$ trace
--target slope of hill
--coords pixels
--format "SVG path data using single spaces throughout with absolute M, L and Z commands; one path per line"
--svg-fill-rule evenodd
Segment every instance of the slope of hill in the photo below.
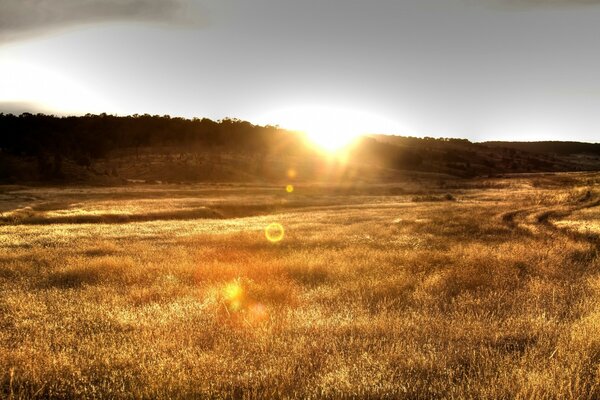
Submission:
M 600 143 L 570 142 L 572 141 L 550 141 L 528 142 L 487 141 L 482 144 L 492 147 L 496 147 L 509 148 L 533 153 L 544 154 L 570 155 L 575 154 L 584 154 L 600 156 Z
M 513 149 L 538 154 L 542 154 L 551 155 L 576 165 L 585 170 L 597 170 L 600 163 L 600 143 L 593 143 L 553 141 L 544 141 L 540 142 L 485 142 L 484 144 L 491 147 L 499 147 Z
M 530 146 L 518 146 L 522 143 L 496 142 L 473 143 L 465 139 L 445 139 L 405 137 L 386 135 L 370 135 L 376 140 L 394 145 L 411 151 L 423 160 L 421 170 L 432 170 L 465 177 L 481 175 L 491 175 L 505 173 L 541 172 L 596 170 L 600 169 L 600 157 L 589 156 L 588 152 L 600 145 L 581 143 L 574 147 L 572 142 L 553 142 L 553 146 L 546 146 L 546 142 L 541 142 L 539 147 L 534 146 L 539 142 L 532 142 Z

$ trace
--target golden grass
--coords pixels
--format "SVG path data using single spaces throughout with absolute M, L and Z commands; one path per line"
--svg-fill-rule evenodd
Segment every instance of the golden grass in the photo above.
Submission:
M 597 235 L 569 230 L 568 221 L 598 221 L 597 188 L 585 186 L 591 175 L 575 176 L 556 186 L 550 177 L 505 179 L 452 189 L 453 201 L 412 201 L 413 195 L 362 192 L 340 196 L 316 192 L 299 200 L 287 212 L 234 219 L 170 219 L 123 223 L 51 223 L 20 225 L 7 222 L 0 226 L 0 398 L 397 398 L 424 399 L 505 398 L 594 399 L 600 397 L 600 264 Z M 113 202 L 132 214 L 170 213 L 189 206 L 184 198 L 193 198 L 193 207 L 228 205 L 243 210 L 258 189 L 227 188 L 221 191 L 187 188 L 183 197 L 166 190 L 157 201 L 158 188 L 146 194 L 116 188 Z M 71 209 L 106 209 L 104 189 L 33 190 L 38 213 L 67 211 Z M 275 221 L 285 228 L 285 239 L 273 244 L 265 238 L 264 228 Z M 303 196 L 303 188 L 296 186 L 293 194 L 280 190 L 286 196 Z M 447 189 L 416 196 L 439 198 Z M 279 199 L 278 194 L 263 199 L 261 205 Z

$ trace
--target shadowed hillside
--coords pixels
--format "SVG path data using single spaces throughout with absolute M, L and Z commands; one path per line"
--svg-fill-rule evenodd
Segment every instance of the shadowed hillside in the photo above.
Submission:
M 484 144 L 491 147 L 505 148 L 545 155 L 551 155 L 576 164 L 585 169 L 597 169 L 600 162 L 600 143 L 565 142 L 559 141 L 544 141 L 540 142 L 485 142 Z
M 574 154 L 584 154 L 600 156 L 600 143 L 585 143 L 579 142 L 557 141 L 522 142 L 513 142 L 491 141 L 484 143 L 488 146 L 510 148 L 534 153 L 547 154 L 569 155 Z
M 495 142 L 473 143 L 466 139 L 444 138 L 422 138 L 385 135 L 371 135 L 370 137 L 381 143 L 391 144 L 408 153 L 416 160 L 422 160 L 418 167 L 420 171 L 441 172 L 455 176 L 466 177 L 512 173 L 565 171 L 598 170 L 600 166 L 600 144 L 564 142 L 533 142 L 529 143 L 509 142 Z

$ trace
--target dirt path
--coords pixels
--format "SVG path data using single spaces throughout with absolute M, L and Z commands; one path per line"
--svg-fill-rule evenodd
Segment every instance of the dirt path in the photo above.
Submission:
M 600 246 L 600 237 L 597 235 L 582 234 L 569 229 L 556 226 L 553 221 L 564 219 L 576 211 L 587 209 L 600 206 L 600 194 L 588 190 L 582 197 L 573 202 L 560 205 L 546 206 L 538 206 L 514 210 L 500 214 L 499 217 L 504 224 L 512 229 L 518 229 L 535 234 L 554 234 L 559 233 L 567 235 L 577 240 L 583 240 L 594 243 L 595 245 Z

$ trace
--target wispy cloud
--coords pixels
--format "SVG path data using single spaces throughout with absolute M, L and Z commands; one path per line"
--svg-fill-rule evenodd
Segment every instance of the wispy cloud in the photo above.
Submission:
M 197 24 L 202 22 L 199 11 L 191 0 L 2 0 L 0 4 L 0 42 L 20 39 L 74 26 L 111 21 L 138 21 L 185 24 Z

